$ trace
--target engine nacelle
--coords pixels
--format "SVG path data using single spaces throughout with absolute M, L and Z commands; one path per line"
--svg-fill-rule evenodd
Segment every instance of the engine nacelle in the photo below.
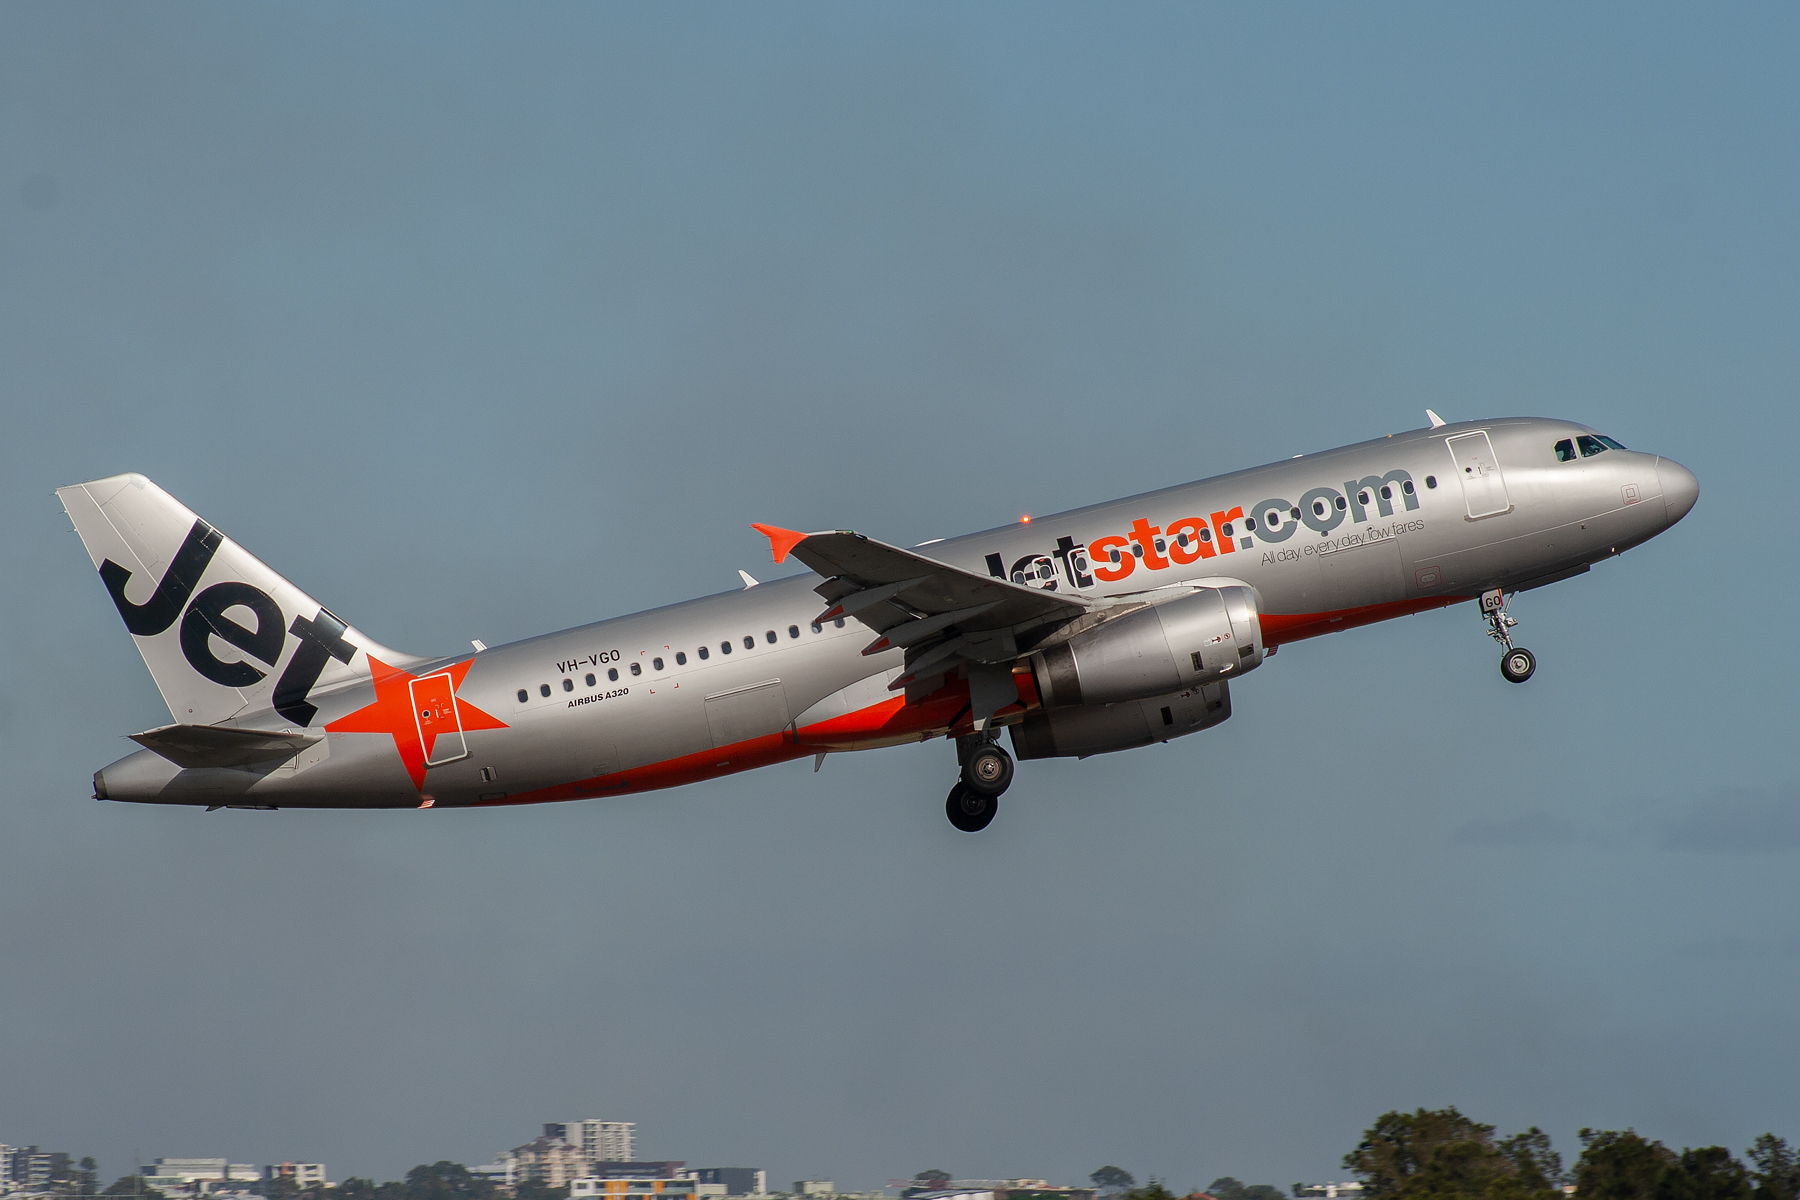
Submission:
M 1263 648 L 1255 591 L 1245 583 L 1225 583 L 1141 609 L 1082 633 L 1067 642 L 1032 654 L 1030 659 L 1039 695 L 1046 708 L 1109 704 L 1167 696 L 1240 675 L 1261 664 Z
M 1084 757 L 1162 742 L 1217 725 L 1231 716 L 1228 684 L 1221 681 L 1170 696 L 1111 704 L 1040 710 L 1010 728 L 1015 754 L 1020 760 L 1068 756 Z

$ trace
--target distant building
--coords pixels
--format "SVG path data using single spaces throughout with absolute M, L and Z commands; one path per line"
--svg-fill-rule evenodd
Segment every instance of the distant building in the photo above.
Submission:
M 828 1196 L 837 1194 L 834 1182 L 829 1180 L 801 1180 L 794 1182 L 792 1190 L 793 1194 L 804 1196 Z
M 597 1178 L 657 1178 L 669 1180 L 688 1177 L 691 1173 L 685 1170 L 686 1162 L 679 1160 L 642 1160 L 638 1161 L 598 1161 L 591 1164 L 590 1175 Z
M 498 1156 L 496 1163 L 474 1166 L 469 1168 L 471 1174 L 496 1185 L 510 1190 L 515 1185 L 515 1161 L 510 1152 Z
M 55 1175 L 67 1170 L 72 1160 L 69 1155 L 58 1152 L 45 1152 L 35 1145 L 25 1147 L 0 1147 L 0 1190 L 11 1191 L 41 1190 L 49 1185 Z
M 723 1194 L 730 1196 L 762 1196 L 767 1194 L 767 1174 L 765 1170 L 740 1167 L 698 1168 L 688 1173 L 699 1183 L 705 1185 L 722 1185 L 725 1190 Z
M 301 1189 L 330 1186 L 326 1176 L 325 1164 L 285 1162 L 264 1167 L 264 1180 L 291 1179 Z
M 1295 1197 L 1307 1200 L 1360 1200 L 1364 1192 L 1364 1185 L 1358 1181 L 1345 1181 L 1316 1184 L 1296 1184 L 1293 1190 Z
M 589 1119 L 585 1120 L 545 1125 L 545 1136 L 556 1136 L 581 1150 L 590 1161 L 627 1162 L 635 1160 L 635 1122 L 611 1122 Z
M 198 1195 L 230 1189 L 230 1184 L 258 1182 L 264 1178 L 263 1170 L 255 1165 L 231 1163 L 225 1158 L 159 1158 L 141 1168 L 141 1173 L 151 1185 L 163 1192 L 183 1192 Z
M 553 1137 L 547 1134 L 511 1151 L 515 1183 L 535 1179 L 555 1189 L 570 1185 L 575 1179 L 590 1175 L 590 1161 L 579 1149 L 559 1136 Z
M 570 1184 L 570 1200 L 645 1200 L 650 1197 L 664 1197 L 670 1200 L 693 1200 L 697 1193 L 697 1184 L 693 1179 L 668 1178 L 658 1175 L 641 1176 L 587 1177 L 572 1180 Z

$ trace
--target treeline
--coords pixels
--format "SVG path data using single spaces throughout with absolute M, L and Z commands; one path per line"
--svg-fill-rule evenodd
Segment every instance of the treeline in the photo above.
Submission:
M 1582 1150 L 1572 1169 L 1566 1170 L 1549 1137 L 1536 1127 L 1501 1139 L 1493 1126 L 1472 1121 L 1453 1108 L 1384 1113 L 1365 1133 L 1362 1142 L 1343 1159 L 1343 1165 L 1364 1183 L 1366 1200 L 1560 1200 L 1565 1186 L 1573 1185 L 1580 1200 L 1797 1200 L 1800 1196 L 1800 1162 L 1786 1140 L 1768 1133 L 1757 1138 L 1741 1160 L 1721 1145 L 1676 1150 L 1631 1131 L 1580 1130 Z
M 507 1193 L 490 1180 L 472 1173 L 462 1164 L 441 1160 L 435 1163 L 419 1165 L 408 1171 L 404 1180 L 376 1183 L 371 1179 L 351 1177 L 327 1192 L 320 1189 L 294 1190 L 291 1180 L 284 1181 L 290 1186 L 288 1192 L 266 1191 L 267 1200 L 496 1200 Z M 551 1188 L 541 1180 L 527 1179 L 520 1182 L 510 1191 L 515 1200 L 567 1200 L 568 1187 Z
M 1566 1200 L 1566 1188 L 1574 1187 L 1576 1200 L 1800 1200 L 1800 1155 L 1785 1139 L 1768 1132 L 1758 1137 L 1740 1159 L 1722 1145 L 1675 1150 L 1632 1131 L 1580 1129 L 1581 1153 L 1568 1170 L 1549 1137 L 1536 1127 L 1502 1138 L 1494 1126 L 1477 1123 L 1453 1108 L 1383 1113 L 1342 1164 L 1364 1184 L 1363 1200 Z M 1156 1178 L 1139 1187 L 1129 1173 L 1109 1165 L 1089 1177 L 1100 1191 L 1122 1194 L 1123 1200 L 1183 1200 Z M 1265 1184 L 1248 1186 L 1224 1176 L 1203 1190 L 1218 1200 L 1286 1200 L 1279 1188 Z M 1301 1198 L 1305 1185 L 1296 1183 L 1292 1194 Z

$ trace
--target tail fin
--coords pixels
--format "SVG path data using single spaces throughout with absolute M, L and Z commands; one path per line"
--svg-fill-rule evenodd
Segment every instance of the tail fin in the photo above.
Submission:
M 281 720 L 305 728 L 318 711 L 307 696 L 369 675 L 368 654 L 401 666 L 418 660 L 374 644 L 140 474 L 126 474 L 58 489 L 57 493 L 178 724 L 212 724 L 242 713 L 273 708 Z

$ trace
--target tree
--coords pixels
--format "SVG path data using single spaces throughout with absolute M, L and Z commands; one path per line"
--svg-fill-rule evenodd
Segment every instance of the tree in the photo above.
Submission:
M 1411 1115 L 1394 1110 L 1382 1115 L 1365 1133 L 1362 1143 L 1342 1160 L 1344 1167 L 1361 1177 L 1370 1200 L 1421 1194 L 1469 1194 L 1483 1192 L 1496 1175 L 1509 1172 L 1511 1163 L 1493 1145 L 1494 1126 L 1476 1123 L 1452 1107 L 1441 1110 L 1419 1109 Z
M 1766 1132 L 1757 1138 L 1745 1155 L 1755 1169 L 1750 1177 L 1755 1186 L 1755 1200 L 1800 1200 L 1800 1157 L 1789 1146 L 1786 1140 Z
M 1369 1200 L 1443 1200 L 1480 1197 L 1484 1200 L 1559 1200 L 1555 1191 L 1563 1178 L 1560 1158 L 1551 1147 L 1549 1138 L 1536 1128 L 1496 1142 L 1493 1126 L 1472 1121 L 1453 1107 L 1440 1110 L 1392 1111 L 1380 1116 L 1354 1151 L 1344 1157 L 1343 1164 L 1363 1180 Z
M 106 1188 L 101 1194 L 110 1197 L 140 1197 L 144 1200 L 167 1200 L 166 1195 L 154 1187 L 150 1187 L 141 1173 L 122 1177 Z
M 935 1168 L 917 1172 L 913 1178 L 915 1186 L 905 1189 L 902 1193 L 902 1197 L 910 1197 L 920 1192 L 938 1190 L 951 1182 L 952 1177 L 948 1172 Z
M 1659 1142 L 1647 1141 L 1633 1131 L 1600 1131 L 1584 1128 L 1578 1132 L 1584 1148 L 1574 1170 L 1574 1180 L 1580 1200 L 1654 1200 L 1658 1184 L 1666 1170 L 1677 1162 L 1677 1156 Z
M 1747 1170 L 1724 1146 L 1684 1149 L 1677 1161 L 1666 1168 L 1656 1187 L 1656 1200 L 1751 1200 L 1753 1190 Z
M 1145 1185 L 1125 1192 L 1121 1200 L 1181 1200 L 1177 1196 L 1164 1186 L 1160 1180 L 1152 1177 Z
M 404 1182 L 403 1200 L 493 1200 L 495 1188 L 491 1181 L 473 1175 L 464 1165 L 444 1160 L 431 1164 L 422 1164 L 413 1168 L 408 1172 Z
M 1100 1168 L 1090 1175 L 1090 1180 L 1099 1191 L 1124 1191 L 1135 1186 L 1135 1179 L 1132 1174 L 1116 1166 L 1108 1165 Z
M 1536 1192 L 1557 1190 L 1566 1182 L 1561 1157 L 1552 1147 L 1550 1138 L 1534 1125 L 1528 1130 L 1502 1140 L 1498 1145 L 1501 1152 L 1512 1163 L 1515 1173 L 1526 1190 Z
M 1205 1189 L 1206 1193 L 1220 1200 L 1288 1200 L 1279 1188 L 1267 1184 L 1247 1185 L 1233 1177 L 1226 1176 L 1216 1179 Z

